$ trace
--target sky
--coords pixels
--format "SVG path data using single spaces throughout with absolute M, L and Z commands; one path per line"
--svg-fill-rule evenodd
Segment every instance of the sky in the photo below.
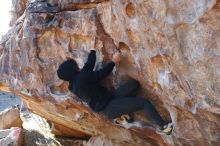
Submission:
M 6 34 L 10 27 L 9 28 L 9 24 L 11 17 L 10 11 L 12 6 L 12 0 L 0 0 L 0 20 L 1 18 L 0 27 L 0 37 L 1 39 L 2 35 Z

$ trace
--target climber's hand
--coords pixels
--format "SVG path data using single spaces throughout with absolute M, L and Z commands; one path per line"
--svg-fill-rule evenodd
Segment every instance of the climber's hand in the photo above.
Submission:
M 113 57 L 112 61 L 117 65 L 119 65 L 120 61 L 120 54 L 121 53 L 117 52 L 113 55 Z

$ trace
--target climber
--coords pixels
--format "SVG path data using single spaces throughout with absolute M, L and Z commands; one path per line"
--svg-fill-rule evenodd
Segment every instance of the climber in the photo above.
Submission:
M 93 71 L 95 65 L 96 59 L 96 52 L 93 48 L 89 53 L 87 61 L 81 70 L 79 68 L 75 60 L 69 59 L 63 62 L 59 67 L 57 71 L 58 77 L 61 79 L 69 82 L 69 90 L 82 99 L 82 101 L 86 102 L 93 111 L 102 113 L 109 118 L 113 119 L 125 114 L 128 114 L 140 110 L 144 109 L 145 113 L 157 124 L 158 124 L 163 132 L 168 135 L 171 134 L 173 128 L 172 123 L 165 122 L 158 113 L 155 108 L 147 99 L 135 97 L 136 92 L 140 85 L 137 81 L 133 79 L 122 85 L 117 89 L 115 91 L 111 92 L 106 88 L 99 83 L 108 76 L 112 71 L 115 66 L 119 64 L 120 60 L 120 56 L 119 53 L 115 53 L 112 60 L 106 66 L 99 70 Z

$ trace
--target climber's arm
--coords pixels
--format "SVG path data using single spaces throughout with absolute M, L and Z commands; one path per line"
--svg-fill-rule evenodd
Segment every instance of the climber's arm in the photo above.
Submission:
M 118 65 L 120 61 L 120 53 L 115 53 L 113 56 L 113 57 L 112 61 L 107 64 L 106 66 L 99 70 L 98 71 L 90 72 L 87 77 L 89 78 L 86 78 L 90 81 L 95 82 L 101 81 L 102 80 L 108 76 L 112 71 L 116 64 L 117 65 Z
M 115 63 L 111 61 L 111 62 L 106 65 L 106 66 L 99 70 L 98 71 L 90 72 L 87 79 L 92 82 L 97 82 L 102 80 L 108 76 L 112 71 L 115 65 Z
M 81 71 L 92 71 L 95 65 L 96 59 L 96 51 L 95 50 L 91 50 L 88 56 L 88 58 L 86 62 Z

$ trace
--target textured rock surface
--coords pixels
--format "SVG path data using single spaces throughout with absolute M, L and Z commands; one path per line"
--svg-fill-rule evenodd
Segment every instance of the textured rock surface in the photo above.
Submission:
M 22 121 L 21 121 L 19 108 L 15 106 L 15 107 L 10 108 L 5 110 L 1 112 L 0 113 L 0 130 L 6 129 L 10 129 L 12 127 L 21 127 L 22 125 Z
M 51 133 L 51 129 L 50 125 L 52 125 L 47 122 L 47 120 L 35 114 L 31 113 L 27 110 L 23 109 L 21 115 L 23 123 L 24 142 L 24 146 L 66 146 L 81 146 L 87 141 L 80 139 L 81 140 L 73 139 L 68 139 L 65 137 L 55 137 L 54 134 Z
M 23 123 L 20 117 L 20 111 L 19 106 L 13 106 L 13 107 L 5 109 L 5 110 L 0 112 L 0 144 L 1 146 L 5 145 L 9 142 L 14 142 L 14 145 L 18 146 L 22 146 L 23 142 L 22 123 L 23 125 Z M 12 137 L 12 131 L 18 131 L 15 133 L 19 133 L 18 135 L 14 137 L 14 134 Z
M 158 1 L 152 0 L 122 0 L 118 1 L 110 0 L 52 0 L 28 0 L 17 0 L 15 7 L 16 17 L 12 20 L 13 28 L 2 38 L 0 49 L 0 72 L 1 88 L 5 90 L 8 86 L 24 99 L 29 109 L 51 121 L 69 128 L 85 136 L 99 136 L 91 138 L 89 145 L 107 144 L 124 145 L 176 145 L 215 146 L 220 145 L 220 74 L 219 58 L 220 52 L 220 0 L 162 0 Z M 98 61 L 107 61 L 111 59 L 111 55 L 119 49 L 122 53 L 122 62 L 110 79 L 115 87 L 129 76 L 139 80 L 142 86 L 141 94 L 145 97 L 149 97 L 151 101 L 155 104 L 162 115 L 168 120 L 172 119 L 175 128 L 171 137 L 158 134 L 154 129 L 125 129 L 116 127 L 106 119 L 92 112 L 75 98 L 72 100 L 67 88 L 67 83 L 60 81 L 56 75 L 56 70 L 59 64 L 68 57 L 75 58 L 81 66 L 85 62 L 89 49 L 95 47 L 98 52 Z

